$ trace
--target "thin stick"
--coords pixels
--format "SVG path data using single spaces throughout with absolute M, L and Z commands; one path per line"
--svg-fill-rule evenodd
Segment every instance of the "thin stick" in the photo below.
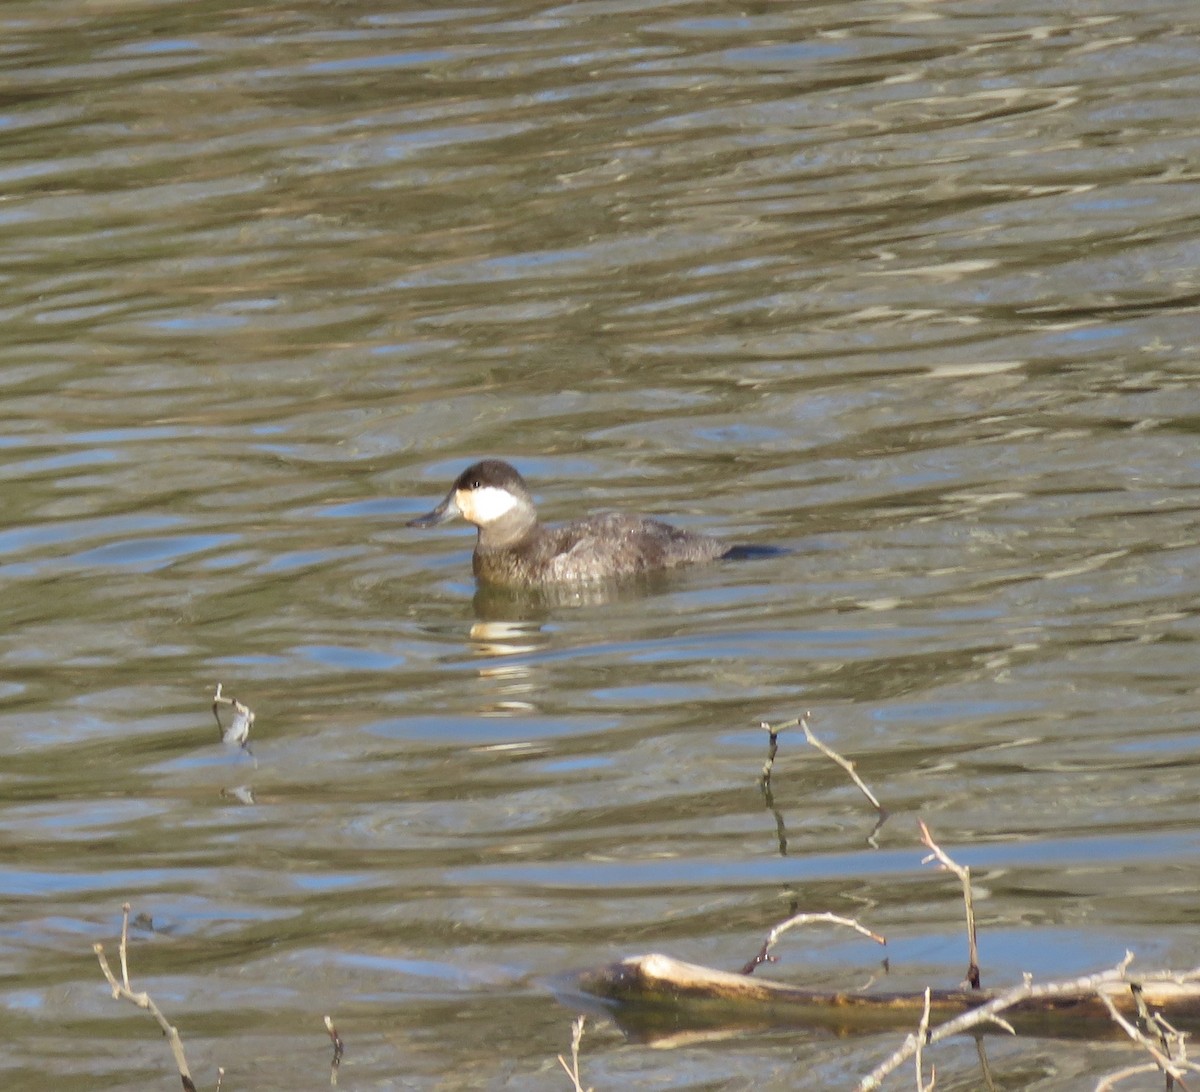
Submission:
M 868 844 L 877 848 L 876 836 L 890 814 L 858 774 L 854 763 L 829 747 L 813 733 L 806 720 L 811 713 L 806 714 L 774 726 L 766 722 L 760 722 L 760 727 L 769 733 L 770 740 L 767 760 L 759 782 L 767 789 L 778 747 L 778 737 L 781 732 L 801 726 L 809 743 L 847 772 L 853 782 L 877 811 L 877 823 L 867 838 Z
M 1186 1060 L 1186 1038 L 1188 1033 L 1180 1031 L 1168 1022 L 1161 1012 L 1149 1013 L 1144 999 L 1142 987 L 1138 984 L 1134 989 L 1138 1004 L 1139 1014 L 1145 1014 L 1146 1024 L 1157 1032 L 1163 1048 L 1169 1053 L 1177 1051 L 1181 1060 Z
M 579 1053 L 585 1022 L 585 1016 L 580 1014 L 572 1024 L 571 1065 L 569 1066 L 561 1054 L 557 1056 L 560 1064 L 571 1080 L 575 1092 L 585 1092 L 582 1085 L 579 1070 Z M 590 1088 L 586 1092 L 591 1092 Z
M 923 864 L 935 859 L 946 869 L 957 876 L 963 888 L 969 955 L 969 963 L 966 980 L 973 989 L 981 989 L 981 980 L 972 890 L 969 868 L 961 866 L 946 854 L 934 840 L 924 821 L 918 818 L 918 823 L 922 835 L 921 842 L 931 850 L 931 856 L 924 858 Z
M 1162 1051 L 1157 1044 L 1125 1018 L 1117 1009 L 1109 996 L 1102 993 L 1098 995 L 1115 1023 L 1136 1043 L 1148 1053 L 1156 1065 L 1169 1079 L 1173 1079 L 1186 1092 L 1188 1086 L 1182 1078 L 1186 1072 L 1200 1072 L 1200 1067 L 1185 1060 L 1178 1061 Z
M 830 748 L 815 736 L 804 717 L 800 717 L 799 725 L 804 731 L 807 741 L 818 750 L 839 765 L 847 772 L 851 779 L 881 816 L 886 817 L 887 811 L 856 771 L 855 764 Z
M 771 775 L 778 750 L 778 731 L 766 722 L 760 722 L 760 726 L 769 733 L 768 755 L 759 778 L 759 785 L 766 806 L 772 813 L 775 819 L 780 856 L 786 857 L 788 847 L 786 829 L 782 814 L 776 807 L 771 786 Z
M 929 1035 L 929 1031 L 931 996 L 931 989 L 927 987 L 924 993 L 924 1002 L 923 1011 L 916 1034 L 915 1059 L 917 1092 L 932 1092 L 936 1082 L 936 1067 L 932 1067 L 929 1085 L 924 1082 L 923 1071 L 923 1049 Z
M 770 950 L 785 932 L 796 926 L 820 923 L 841 925 L 855 930 L 864 936 L 882 945 L 886 945 L 886 939 L 863 926 L 858 921 L 828 912 L 819 913 L 801 913 L 795 915 L 776 926 L 770 931 L 758 954 L 741 969 L 742 974 L 751 974 L 762 962 L 776 962 L 776 957 L 769 955 Z
M 985 1042 L 982 1036 L 975 1036 L 975 1043 L 980 1067 L 988 1092 L 997 1092 L 996 1085 L 990 1067 Z M 1003 1024 L 1005 1030 L 1015 1036 L 1015 1031 L 1009 1023 L 997 1017 L 995 1019 L 997 1023 Z
M 218 710 L 220 704 L 229 704 L 232 700 L 223 696 L 222 691 L 223 684 L 218 682 L 215 688 L 215 692 L 213 698 L 212 708 L 214 716 L 218 725 L 219 731 L 223 737 L 225 731 L 224 726 L 221 722 Z
M 128 926 L 131 907 L 130 902 L 125 902 L 122 907 L 122 927 L 119 948 L 119 956 L 122 973 L 122 983 L 127 992 L 130 988 L 127 953 L 128 947 Z
M 119 983 L 109 965 L 102 944 L 98 943 L 92 945 L 102 971 L 110 986 L 114 999 L 124 999 L 149 1012 L 160 1026 L 169 1043 L 181 1081 L 184 1092 L 197 1092 L 184 1053 L 182 1041 L 177 1031 L 146 992 L 135 993 L 129 988 L 127 974 L 124 983 Z M 125 937 L 123 929 L 121 952 L 123 964 L 125 961 Z M 129 912 L 126 907 L 126 919 Z
M 324 1019 L 324 1024 L 332 1042 L 334 1050 L 331 1067 L 330 1085 L 336 1087 L 339 1067 L 344 1051 L 344 1044 L 337 1031 L 330 1016 L 326 1015 Z
M 760 783 L 765 789 L 769 789 L 769 785 L 774 762 L 778 751 L 778 729 L 773 728 L 766 722 L 761 722 L 760 726 L 769 733 L 769 740 L 768 755 L 760 776 Z

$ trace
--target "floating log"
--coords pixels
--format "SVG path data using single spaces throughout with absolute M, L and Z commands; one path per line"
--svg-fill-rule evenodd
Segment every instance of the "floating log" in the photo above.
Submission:
M 825 1030 L 841 1035 L 917 1026 L 924 1006 L 924 990 L 907 993 L 821 991 L 683 962 L 659 953 L 629 958 L 578 973 L 571 984 L 577 999 L 595 998 L 627 1035 L 664 1046 L 676 1037 L 693 1038 L 697 1032 L 721 1034 L 756 1029 L 796 1027 Z M 1003 1018 L 1018 1034 L 1057 1038 L 1106 1038 L 1123 1035 L 1099 995 L 1103 991 L 1124 1016 L 1137 1020 L 1136 989 L 1151 1012 L 1160 1012 L 1180 1030 L 1200 1030 L 1200 983 L 1186 976 L 1159 973 L 1097 984 L 1097 976 L 1035 988 L 1047 992 L 1019 1000 L 1003 1009 Z M 932 1025 L 951 1020 L 1005 996 L 1007 990 L 948 989 L 931 991 L 930 1018 Z

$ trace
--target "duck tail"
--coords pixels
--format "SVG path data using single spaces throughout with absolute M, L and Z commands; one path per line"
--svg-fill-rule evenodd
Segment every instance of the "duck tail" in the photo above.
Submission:
M 785 547 L 753 544 L 736 544 L 731 546 L 720 555 L 721 559 L 730 560 L 758 560 L 778 557 L 790 554 L 791 550 Z

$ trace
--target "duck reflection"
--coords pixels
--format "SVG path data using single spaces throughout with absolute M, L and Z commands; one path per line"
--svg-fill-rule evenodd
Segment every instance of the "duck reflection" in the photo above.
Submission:
M 528 588 L 519 588 L 482 583 L 478 585 L 472 601 L 475 620 L 469 631 L 471 653 L 487 662 L 478 668 L 480 678 L 494 682 L 500 690 L 485 712 L 491 715 L 521 715 L 536 710 L 536 697 L 543 687 L 539 677 L 545 671 L 535 654 L 550 648 L 556 635 L 551 623 L 573 611 L 647 598 L 679 586 L 681 578 L 678 574 L 656 573 L 630 579 Z
M 620 602 L 629 602 L 660 594 L 680 586 L 683 577 L 674 573 L 656 572 L 627 578 L 570 584 L 554 584 L 531 588 L 523 588 L 479 582 L 473 600 L 473 609 L 479 622 L 520 622 L 540 624 L 548 620 L 555 612 L 580 608 L 593 608 Z

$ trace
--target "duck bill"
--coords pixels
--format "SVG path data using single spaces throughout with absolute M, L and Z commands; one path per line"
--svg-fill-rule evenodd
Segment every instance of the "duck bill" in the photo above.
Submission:
M 431 511 L 423 515 L 407 521 L 406 526 L 422 528 L 435 526 L 449 521 L 461 514 L 455 495 L 456 491 L 452 489 L 441 503 Z

